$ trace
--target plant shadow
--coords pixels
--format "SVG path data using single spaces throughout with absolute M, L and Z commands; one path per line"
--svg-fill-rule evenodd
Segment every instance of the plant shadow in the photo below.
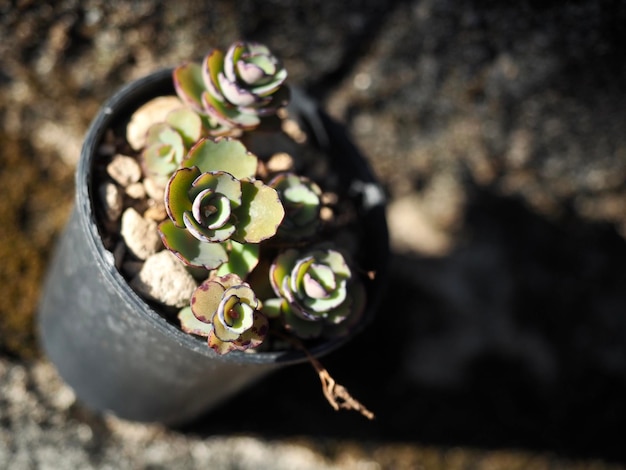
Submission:
M 269 376 L 183 430 L 204 435 L 245 431 L 269 437 L 301 436 L 454 446 L 467 445 L 488 448 L 510 447 L 554 452 L 569 457 L 596 457 L 624 461 L 626 454 L 621 441 L 626 429 L 626 327 L 626 269 L 626 244 L 611 226 L 588 223 L 571 214 L 551 221 L 532 213 L 519 201 L 476 189 L 467 208 L 460 241 L 449 255 L 438 259 L 396 254 L 392 256 L 390 288 L 372 325 L 342 349 L 321 360 L 334 378 L 377 415 L 372 422 L 353 412 L 335 412 L 324 399 L 315 371 L 307 365 L 288 367 Z

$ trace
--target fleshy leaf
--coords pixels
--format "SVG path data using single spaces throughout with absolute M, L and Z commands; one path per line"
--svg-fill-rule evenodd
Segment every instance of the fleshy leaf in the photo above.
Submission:
M 213 49 L 204 59 L 201 69 L 204 84 L 209 94 L 219 101 L 224 101 L 218 87 L 218 82 L 217 75 L 223 71 L 224 55 L 219 49 Z
M 204 91 L 205 87 L 202 75 L 202 69 L 200 65 L 195 63 L 190 63 L 177 67 L 173 72 L 173 82 L 177 94 L 182 101 L 190 105 L 195 109 L 199 111 L 203 109 L 201 96 Z
M 245 130 L 250 130 L 256 127 L 261 122 L 258 116 L 251 114 L 242 114 L 238 109 L 219 100 L 207 92 L 202 95 L 202 102 L 206 112 L 221 123 L 233 127 L 238 127 Z
M 195 335 L 205 337 L 209 336 L 213 328 L 211 324 L 198 320 L 192 311 L 191 307 L 187 306 L 178 312 L 178 319 L 179 319 L 181 328 L 184 332 Z
M 259 244 L 244 244 L 231 240 L 229 243 L 230 248 L 229 253 L 229 258 L 227 262 L 220 266 L 217 272 L 218 275 L 224 275 L 228 273 L 233 273 L 238 275 L 243 279 L 257 266 L 259 259 Z
M 272 188 L 258 181 L 242 181 L 242 205 L 235 210 L 235 215 L 238 219 L 237 230 L 233 236 L 234 240 L 244 243 L 258 243 L 275 235 L 277 229 L 284 217 L 284 209 L 276 191 Z
M 192 202 L 189 197 L 188 191 L 192 184 L 201 173 L 198 168 L 193 167 L 189 168 L 181 168 L 174 173 L 167 184 L 164 197 L 167 214 L 178 227 L 184 227 L 184 222 L 183 217 L 184 213 L 192 210 Z
M 194 316 L 200 321 L 207 322 L 211 322 L 214 315 L 218 308 L 226 289 L 220 283 L 210 279 L 208 279 L 198 286 L 194 292 L 191 299 L 190 306 Z
M 269 329 L 269 321 L 264 315 L 257 311 L 254 311 L 253 316 L 253 325 L 236 340 L 233 342 L 237 350 L 244 350 L 257 347 L 263 342 Z
M 238 207 L 241 203 L 241 184 L 232 174 L 221 171 L 208 172 L 203 173 L 192 183 L 192 187 L 189 192 L 189 197 L 194 200 L 199 193 L 207 189 L 211 189 L 216 193 L 226 196 L 230 201 L 232 207 Z
M 296 262 L 298 257 L 298 251 L 294 249 L 289 249 L 279 254 L 275 261 L 271 265 L 269 273 L 270 281 L 275 294 L 282 297 L 284 292 L 282 288 L 282 280 L 287 278 Z
M 263 300 L 263 305 L 261 310 L 263 314 L 269 318 L 277 318 L 281 315 L 283 303 L 285 302 L 284 299 L 278 298 L 271 298 Z
M 199 115 L 190 108 L 181 108 L 171 111 L 166 118 L 166 122 L 179 133 L 186 147 L 190 147 L 201 138 L 202 130 L 202 121 Z
M 209 244 L 225 242 L 235 231 L 235 227 L 231 224 L 225 224 L 219 228 L 213 229 L 206 227 L 197 222 L 190 212 L 186 212 L 183 216 L 184 225 L 187 230 L 194 238 L 203 243 Z
M 222 243 L 207 243 L 199 241 L 191 234 L 186 229 L 177 227 L 171 220 L 166 220 L 159 225 L 159 232 L 165 247 L 171 251 L 186 264 L 195 267 L 202 267 L 209 270 L 215 269 L 228 260 L 228 255 Z
M 243 144 L 238 140 L 227 138 L 218 138 L 214 140 L 208 139 L 201 139 L 189 152 L 187 158 L 183 161 L 182 166 L 187 167 L 197 166 L 201 173 L 210 172 L 221 171 L 229 173 L 235 178 L 240 179 L 253 177 L 256 172 L 258 160 L 256 156 L 247 150 Z
M 208 344 L 210 348 L 214 350 L 217 354 L 223 355 L 229 352 L 237 349 L 234 342 L 228 342 L 220 340 L 216 335 L 214 331 L 212 331 L 208 338 Z
M 166 182 L 167 180 L 166 175 L 170 175 L 180 166 L 175 160 L 175 155 L 171 146 L 166 144 L 153 144 L 143 150 L 142 157 L 145 163 L 145 166 L 150 177 L 162 177 Z
M 298 338 L 307 339 L 314 338 L 320 336 L 323 330 L 324 323 L 320 321 L 314 321 L 306 320 L 297 315 L 291 307 L 285 302 L 283 312 L 283 317 L 285 324 L 285 328 L 289 331 L 295 334 Z

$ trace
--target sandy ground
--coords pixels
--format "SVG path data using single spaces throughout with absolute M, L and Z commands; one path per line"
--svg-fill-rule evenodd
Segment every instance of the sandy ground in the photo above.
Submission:
M 585 0 L 570 2 L 349 1 L 341 2 L 293 1 L 60 1 L 49 4 L 27 0 L 0 1 L 0 221 L 0 469 L 62 468 L 475 469 L 597 469 L 624 468 L 626 421 L 626 132 L 626 68 L 620 43 L 625 39 L 626 6 L 620 2 Z M 84 409 L 39 352 L 32 323 L 46 265 L 72 205 L 74 170 L 84 132 L 101 103 L 124 82 L 186 59 L 198 59 L 212 46 L 223 47 L 238 37 L 266 42 L 286 63 L 292 83 L 301 85 L 346 126 L 384 185 L 389 198 L 388 217 L 392 245 L 390 289 L 373 325 L 354 341 L 324 361 L 333 374 L 378 415 L 374 422 L 330 409 L 321 396 L 315 374 L 306 366 L 282 370 L 185 429 L 168 429 L 97 416 Z

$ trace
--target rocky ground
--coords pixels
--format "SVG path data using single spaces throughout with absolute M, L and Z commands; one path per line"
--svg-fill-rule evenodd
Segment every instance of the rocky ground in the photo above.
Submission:
M 0 468 L 250 468 L 599 469 L 622 468 L 626 460 L 626 267 L 626 70 L 622 47 L 626 6 L 620 1 L 508 2 L 417 0 L 318 2 L 266 1 L 61 1 L 0 0 L 0 220 Z M 187 58 L 199 58 L 213 45 L 223 46 L 240 37 L 265 42 L 286 62 L 291 82 L 301 84 L 347 127 L 387 189 L 392 246 L 390 290 L 374 324 L 352 343 L 324 360 L 332 374 L 378 415 L 375 421 L 332 411 L 322 399 L 314 373 L 305 365 L 281 371 L 186 429 L 168 429 L 97 416 L 82 408 L 38 349 L 32 321 L 47 261 L 72 205 L 72 174 L 86 127 L 105 98 L 126 81 Z M 252 396 L 269 404 L 261 411 L 252 405 Z

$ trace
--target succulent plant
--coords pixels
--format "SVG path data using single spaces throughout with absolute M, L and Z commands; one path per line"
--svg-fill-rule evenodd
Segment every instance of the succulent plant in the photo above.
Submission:
M 205 115 L 212 121 L 213 125 L 209 132 L 213 135 L 222 135 L 233 129 L 249 130 L 259 126 L 262 117 L 275 114 L 278 109 L 286 105 L 289 97 L 288 88 L 283 84 L 288 75 L 281 63 L 266 46 L 253 42 L 237 42 L 230 46 L 225 55 L 220 49 L 214 49 L 206 56 L 201 64 L 189 63 L 176 68 L 173 73 L 174 84 L 179 97 L 196 111 Z
M 290 173 L 282 173 L 273 178 L 268 184 L 277 191 L 285 210 L 285 216 L 279 228 L 278 233 L 285 238 L 298 239 L 310 237 L 316 233 L 320 225 L 320 218 L 321 190 L 316 183 L 305 177 Z
M 179 169 L 174 172 L 165 189 L 165 204 L 169 219 L 159 225 L 159 229 L 164 245 L 188 265 L 213 269 L 228 261 L 228 252 L 234 244 L 256 244 L 275 235 L 276 231 L 284 216 L 284 210 L 276 191 L 259 180 L 250 179 L 256 168 L 257 159 L 237 140 L 225 138 L 216 140 L 204 139 L 199 141 L 191 150 Z M 245 248 L 238 247 L 238 253 Z
M 163 185 L 181 164 L 189 148 L 200 139 L 202 132 L 202 122 L 200 116 L 187 106 L 172 111 L 168 114 L 165 121 L 154 124 L 148 129 L 145 147 L 141 155 L 141 160 L 145 175 Z
M 272 317 L 281 316 L 285 323 L 286 328 L 302 338 L 318 337 L 328 325 L 331 329 L 347 321 L 350 325 L 361 315 L 364 298 L 364 292 L 361 284 L 355 279 L 344 257 L 340 252 L 330 248 L 321 247 L 301 252 L 295 249 L 286 250 L 277 256 L 270 268 L 269 277 L 271 285 L 278 298 L 266 300 L 263 312 Z
M 210 278 L 200 284 L 192 295 L 190 307 L 182 310 L 179 314 L 182 329 L 189 333 L 207 337 L 209 346 L 219 354 L 224 354 L 233 350 L 242 350 L 257 347 L 263 342 L 269 328 L 268 319 L 258 310 L 260 303 L 251 287 L 235 274 Z

